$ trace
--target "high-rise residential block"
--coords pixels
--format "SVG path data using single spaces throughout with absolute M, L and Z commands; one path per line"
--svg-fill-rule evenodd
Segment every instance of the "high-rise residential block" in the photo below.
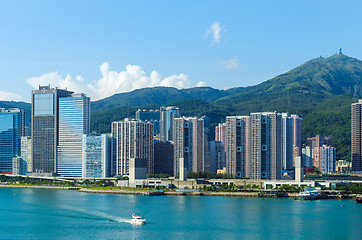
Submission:
M 98 135 L 94 134 L 84 134 L 82 144 L 82 178 L 102 178 L 111 177 L 111 136 L 107 134 Z
M 225 132 L 225 142 L 226 164 L 226 173 L 235 177 L 250 177 L 250 150 L 249 146 L 250 142 L 250 116 L 227 116 L 225 124 L 226 127 Z
M 292 113 L 291 117 L 293 120 L 293 145 L 299 149 L 298 153 L 299 155 L 297 156 L 301 156 L 302 152 L 302 122 L 303 122 L 302 118 L 297 115 L 293 114 Z
M 324 173 L 334 172 L 336 167 L 335 168 L 336 162 L 336 149 L 333 147 L 325 145 L 324 144 L 321 148 L 320 146 L 320 170 L 323 174 Z
M 320 135 L 316 135 L 315 137 L 308 137 L 307 140 L 307 146 L 309 146 L 313 148 L 316 147 L 320 147 L 324 145 L 333 146 L 334 146 L 334 141 L 332 136 L 321 137 Z
M 180 117 L 179 110 L 179 108 L 172 106 L 168 106 L 170 107 L 161 107 L 160 110 L 160 137 L 161 141 L 165 142 L 170 141 L 174 141 L 173 136 L 174 138 L 174 119 Z
M 283 165 L 283 169 L 291 170 L 295 167 L 294 162 L 295 157 L 302 156 L 302 119 L 297 115 L 293 115 L 289 116 L 288 113 L 282 113 L 282 151 Z
M 352 167 L 352 171 L 357 172 L 362 172 L 362 99 L 360 99 L 357 103 L 353 103 L 351 107 L 351 155 Z
M 226 141 L 226 124 L 224 123 L 219 123 L 218 126 L 215 127 L 215 141 L 218 141 L 223 143 L 224 145 Z
M 188 118 L 184 117 L 179 118 L 175 118 L 174 123 L 175 128 L 174 133 L 174 174 L 176 177 L 179 172 L 180 161 L 184 161 L 183 165 L 187 171 L 200 172 L 205 172 L 208 165 L 205 158 L 205 152 L 207 152 L 205 149 L 205 137 L 204 124 L 204 119 L 200 118 L 190 117 Z
M 13 170 L 13 157 L 21 156 L 21 137 L 23 132 L 24 126 L 24 112 L 20 109 L 10 109 L 6 110 L 0 107 L 0 173 L 6 173 L 11 174 Z
M 168 174 L 173 175 L 174 153 L 174 146 L 173 142 L 164 142 L 158 139 L 154 139 L 154 173 L 157 174 Z
M 289 170 L 293 169 L 293 164 L 294 156 L 293 158 L 294 132 L 294 120 L 291 116 L 290 118 L 287 113 L 282 113 L 282 151 L 283 165 L 283 169 L 287 169 Z
M 50 175 L 56 174 L 57 154 L 57 149 L 59 142 L 59 98 L 71 96 L 73 92 L 61 89 L 54 88 L 50 88 L 50 86 L 39 86 L 39 90 L 32 90 L 32 115 L 31 120 L 32 128 L 31 126 L 32 146 L 32 172 Z
M 251 113 L 250 118 L 250 159 L 251 179 L 281 179 L 282 171 L 282 118 L 281 114 L 274 112 L 266 112 L 264 113 Z
M 129 163 L 130 159 L 145 159 L 147 163 L 147 174 L 154 174 L 154 150 L 153 133 L 154 131 L 152 123 L 139 120 L 131 119 L 127 119 L 120 121 L 112 122 L 111 129 L 112 127 L 112 160 L 114 164 L 112 167 L 113 168 L 111 174 L 114 175 L 129 175 Z
M 138 120 L 147 121 L 153 123 L 154 127 L 154 135 L 158 137 L 160 136 L 160 111 L 158 110 L 144 110 L 138 109 L 138 110 L 136 113 L 136 119 Z
M 217 141 L 210 141 L 209 144 L 210 164 L 210 171 L 213 172 L 217 172 L 217 170 L 221 170 L 221 169 L 225 168 L 226 164 L 226 155 L 223 142 Z
M 306 147 L 302 148 L 302 156 L 304 167 L 306 167 L 310 168 L 314 166 L 314 158 L 313 160 L 314 154 L 314 149 L 308 146 L 304 146 Z

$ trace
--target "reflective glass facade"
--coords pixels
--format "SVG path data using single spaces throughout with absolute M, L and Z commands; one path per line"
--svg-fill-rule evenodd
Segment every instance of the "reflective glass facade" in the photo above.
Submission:
M 55 93 L 43 93 L 45 94 L 40 94 L 34 95 L 34 116 L 41 116 L 54 115 L 55 111 L 55 107 L 54 103 Z
M 50 86 L 40 86 L 38 90 L 33 90 L 32 93 L 32 168 L 33 173 L 51 175 L 56 172 L 56 153 L 58 142 L 58 102 L 59 97 L 71 96 L 72 92 L 66 90 L 50 88 Z
M 78 96 L 59 98 L 59 144 L 57 148 L 57 174 L 61 176 L 78 177 L 82 177 L 82 142 L 83 134 L 88 134 L 89 132 L 90 121 L 89 110 L 90 99 L 84 95 Z
M 85 134 L 83 137 L 83 144 L 82 177 L 87 178 L 104 178 L 110 176 L 110 143 L 111 139 L 109 135 L 103 134 L 99 136 L 97 135 L 89 135 Z
M 0 173 L 12 173 L 12 165 L 13 157 L 21 155 L 21 135 L 23 127 L 23 114 L 22 110 L 18 109 L 4 110 L 6 109 L 0 109 Z

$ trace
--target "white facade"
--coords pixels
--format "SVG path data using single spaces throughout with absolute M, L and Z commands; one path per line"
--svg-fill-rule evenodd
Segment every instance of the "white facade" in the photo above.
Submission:
M 22 136 L 21 139 L 21 157 L 26 161 L 27 165 L 27 172 L 32 172 L 32 142 L 31 137 L 27 136 Z
M 335 172 L 336 158 L 336 151 L 334 147 L 323 145 L 324 146 L 320 147 L 320 171 L 323 173 Z

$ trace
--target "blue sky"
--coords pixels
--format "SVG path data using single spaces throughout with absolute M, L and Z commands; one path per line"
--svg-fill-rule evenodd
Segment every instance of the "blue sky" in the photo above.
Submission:
M 362 20 L 360 13 L 362 6 L 361 1 L 177 1 L 16 1 L 1 1 L 0 14 L 0 99 L 30 101 L 31 90 L 41 83 L 87 93 L 93 100 L 109 96 L 113 94 L 147 86 L 174 86 L 180 88 L 198 86 L 209 86 L 220 89 L 258 84 L 320 55 L 327 57 L 335 53 L 341 45 L 345 54 L 362 60 Z

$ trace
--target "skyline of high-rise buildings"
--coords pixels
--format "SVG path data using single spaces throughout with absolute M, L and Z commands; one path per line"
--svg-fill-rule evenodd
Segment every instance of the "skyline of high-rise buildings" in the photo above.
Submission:
M 179 160 L 183 159 L 185 170 L 195 172 L 206 172 L 219 170 L 226 166 L 226 173 L 235 177 L 243 177 L 255 179 L 281 179 L 281 170 L 294 170 L 294 158 L 302 155 L 302 120 L 299 116 L 273 112 L 252 113 L 248 116 L 227 116 L 225 123 L 221 123 L 215 127 L 215 141 L 209 141 L 208 137 L 209 131 L 208 127 L 210 119 L 206 117 L 180 117 L 179 109 L 173 105 L 172 107 L 162 107 L 158 110 L 138 110 L 135 117 L 147 120 L 126 119 L 122 122 L 136 122 L 154 127 L 153 119 L 163 120 L 164 132 L 169 139 L 165 141 L 170 146 L 160 146 L 157 151 L 166 150 L 173 153 L 174 158 L 172 164 L 165 164 L 158 162 L 157 165 L 166 169 L 171 166 L 175 176 L 178 174 Z M 32 138 L 23 138 L 22 150 L 19 155 L 28 163 L 27 170 L 36 174 L 55 175 L 69 177 L 83 177 L 83 134 L 90 134 L 90 99 L 83 93 L 74 93 L 68 90 L 39 86 L 39 90 L 32 91 L 33 104 L 32 109 Z M 159 138 L 155 132 L 144 134 L 137 139 L 141 129 L 123 131 L 117 136 L 132 138 L 129 133 L 134 134 L 134 142 L 149 145 L 153 156 L 147 159 L 147 173 L 155 173 L 155 144 Z M 309 159 L 309 163 L 302 161 L 303 166 L 307 167 L 313 164 L 317 169 L 325 171 L 322 164 L 321 144 L 328 143 L 333 144 L 333 137 L 322 138 L 317 136 L 313 138 L 308 138 L 307 142 L 312 145 L 313 158 Z M 127 166 L 122 167 L 127 160 L 117 159 L 115 152 L 119 151 L 119 145 L 112 143 L 113 158 L 106 164 L 110 164 L 110 176 L 127 174 Z M 45 150 L 45 158 L 42 162 L 37 159 L 31 159 L 41 150 Z M 157 154 L 157 156 L 168 161 L 169 156 Z M 46 168 L 33 168 L 42 163 Z M 112 135 L 116 134 L 113 121 L 112 126 Z M 139 151 L 136 146 L 134 151 Z M 38 139 L 38 143 L 32 143 Z M 328 171 L 333 170 L 329 166 Z M 113 142 L 117 141 L 114 136 Z

